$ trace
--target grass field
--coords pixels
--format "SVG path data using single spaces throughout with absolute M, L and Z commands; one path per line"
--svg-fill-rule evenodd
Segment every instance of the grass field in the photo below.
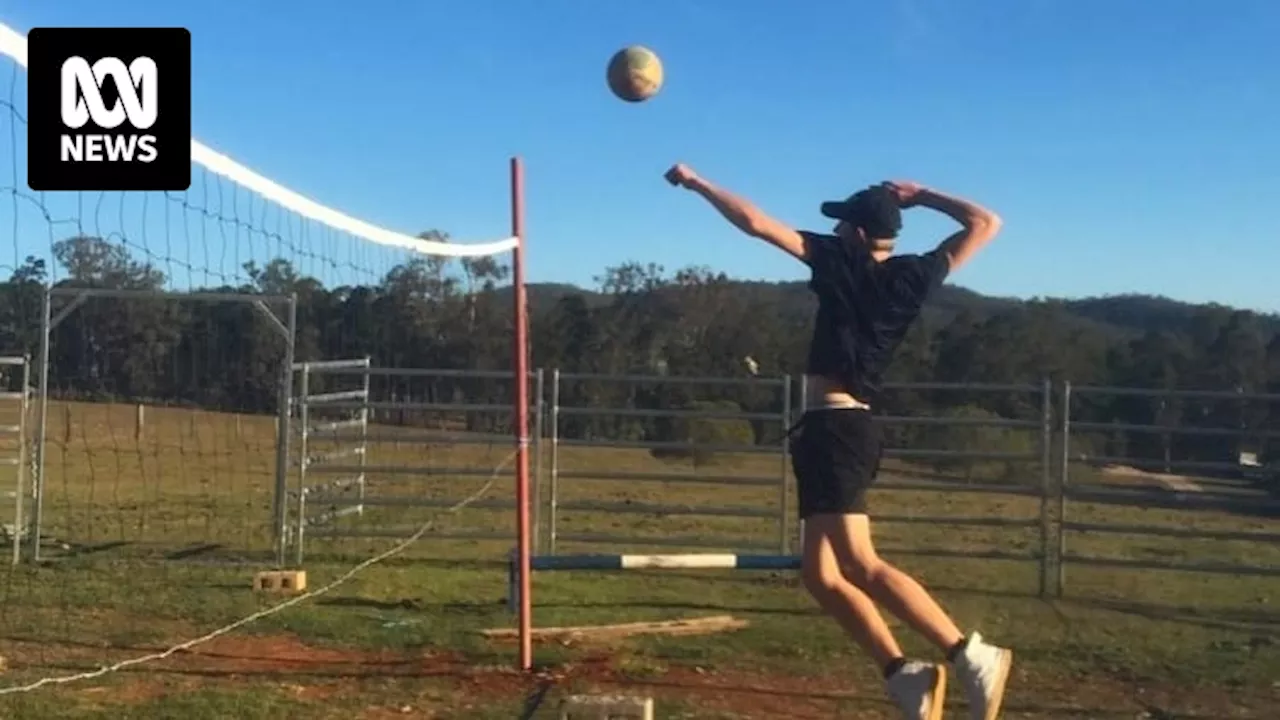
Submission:
M 7 718 L 553 718 L 559 695 L 615 687 L 656 697 L 661 718 L 891 718 L 875 669 L 810 604 L 790 572 L 545 572 L 534 579 L 536 626 L 670 619 L 728 613 L 750 621 L 746 630 L 715 636 L 634 639 L 603 645 L 539 645 L 536 676 L 514 673 L 514 646 L 480 639 L 478 629 L 513 625 L 505 605 L 507 541 L 442 540 L 429 535 L 398 556 L 367 569 L 340 587 L 186 652 L 97 678 L 0 696 L 0 716 Z M 45 523 L 47 563 L 15 567 L 3 579 L 0 648 L 7 667 L 0 689 L 164 650 L 280 601 L 250 592 L 251 574 L 270 565 L 275 429 L 271 418 L 149 408 L 140 434 L 133 405 L 53 404 L 50 412 Z M 963 623 L 1018 649 L 1006 718 L 1270 718 L 1280 700 L 1280 579 L 1070 566 L 1064 599 L 1037 598 L 1039 571 L 1034 562 L 931 558 L 917 553 L 928 548 L 970 552 L 1039 550 L 1039 530 L 886 522 L 876 530 L 885 555 L 920 575 Z M 777 520 L 606 513 L 565 510 L 559 517 L 560 532 L 617 533 L 646 538 L 698 535 L 731 549 L 745 542 L 778 543 Z M 560 500 L 778 508 L 778 488 L 562 479 Z M 1070 551 L 1123 559 L 1236 560 L 1280 566 L 1280 546 L 1260 543 L 1109 535 L 1072 535 Z M 1040 499 L 1023 495 L 882 489 L 872 499 L 877 512 L 905 516 L 1040 517 Z M 767 475 L 781 472 L 778 455 L 735 455 L 696 469 L 637 450 L 564 447 L 560 467 L 585 472 L 612 470 Z M 363 516 L 340 519 L 340 526 L 411 532 L 434 518 L 433 533 L 512 529 L 510 510 L 370 507 Z M 492 445 L 386 442 L 370 446 L 369 463 L 378 466 L 496 469 L 510 455 L 510 442 L 496 438 Z M 1280 521 L 1255 516 L 1072 503 L 1072 520 L 1276 532 Z M 488 478 L 371 473 L 368 491 L 383 497 L 458 499 L 484 486 Z M 311 538 L 305 565 L 312 588 L 322 585 L 395 541 Z M 641 542 L 605 548 L 560 543 L 559 552 L 650 550 Z M 503 473 L 483 499 L 511 500 L 512 484 Z M 887 475 L 915 477 L 923 470 L 890 462 Z M 963 717 L 963 701 L 955 695 L 947 717 Z M 926 648 L 904 631 L 904 645 L 924 655 Z

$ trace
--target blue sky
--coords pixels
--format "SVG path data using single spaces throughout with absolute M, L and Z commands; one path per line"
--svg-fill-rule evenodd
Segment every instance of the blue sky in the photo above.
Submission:
M 734 231 L 696 197 L 668 187 L 660 174 L 679 159 L 795 226 L 825 230 L 816 205 L 881 179 L 905 177 L 973 198 L 1004 215 L 1003 236 L 952 280 L 982 292 L 1018 296 L 1074 296 L 1142 292 L 1280 311 L 1280 293 L 1271 285 L 1280 262 L 1280 149 L 1275 122 L 1280 109 L 1280 2 L 1247 0 L 1216 7 L 1207 0 L 987 0 L 902 0 L 881 3 L 823 0 L 654 0 L 638 3 L 567 0 L 164 1 L 6 0 L 0 21 L 18 29 L 64 25 L 183 25 L 193 30 L 195 136 L 288 187 L 371 222 L 411 233 L 434 226 L 465 242 L 495 239 L 508 234 L 506 158 L 519 153 L 527 164 L 530 280 L 587 283 L 606 266 L 633 259 L 667 266 L 706 265 L 746 278 L 801 279 L 805 271 L 794 261 Z M 604 63 L 615 50 L 632 42 L 653 47 L 664 61 L 668 85 L 653 101 L 635 106 L 612 99 L 604 87 Z M 949 231 L 949 222 L 917 209 L 907 215 L 904 247 L 923 251 Z

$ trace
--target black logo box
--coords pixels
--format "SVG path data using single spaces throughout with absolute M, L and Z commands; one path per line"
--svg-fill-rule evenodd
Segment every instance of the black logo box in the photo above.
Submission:
M 186 28 L 34 28 L 28 32 L 28 186 L 37 191 L 186 191 L 191 184 L 191 34 Z M 83 57 L 90 65 L 104 57 L 117 57 L 127 65 L 138 57 L 150 57 L 157 66 L 157 121 L 144 134 L 155 136 L 156 159 L 151 162 L 128 161 L 62 162 L 59 152 L 62 134 L 137 134 L 127 123 L 113 130 L 100 130 L 91 122 L 77 130 L 68 130 L 61 121 L 61 67 L 70 56 Z M 108 107 L 118 98 L 116 89 L 108 79 L 101 92 Z

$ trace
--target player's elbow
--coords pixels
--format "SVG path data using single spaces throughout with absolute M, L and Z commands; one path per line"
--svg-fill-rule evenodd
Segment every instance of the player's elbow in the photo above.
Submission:
M 1003 220 L 999 215 L 993 212 L 987 211 L 970 219 L 969 228 L 973 234 L 987 240 L 991 239 L 999 233 L 1003 226 Z
M 997 235 L 1002 226 L 1002 219 L 994 213 L 985 212 L 966 219 L 965 228 L 944 240 L 940 247 L 948 256 L 951 272 L 956 271 Z

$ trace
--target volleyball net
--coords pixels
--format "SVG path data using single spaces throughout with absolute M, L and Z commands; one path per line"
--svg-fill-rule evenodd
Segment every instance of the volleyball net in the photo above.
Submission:
M 445 515 L 495 502 L 487 535 L 528 562 L 530 372 L 523 260 L 523 171 L 518 157 L 509 162 L 510 236 L 478 243 L 456 242 L 426 218 L 418 231 L 383 228 L 272 180 L 200 140 L 192 139 L 192 185 L 184 192 L 35 192 L 26 181 L 26 35 L 0 24 L 0 231 L 9 236 L 0 246 L 0 540 L 10 567 L 0 580 L 0 652 L 9 669 L 3 695 L 86 678 L 170 656 L 336 587 L 369 565 L 406 550 L 426 535 L 464 537 L 441 528 Z M 304 537 L 314 557 L 349 561 L 312 581 L 313 590 L 278 603 L 252 593 L 246 569 L 291 568 L 301 559 Z M 528 592 L 523 592 L 521 664 L 530 665 Z M 403 482 L 410 476 L 432 476 L 431 486 Z M 462 410 L 483 407 L 491 416 L 477 420 Z

